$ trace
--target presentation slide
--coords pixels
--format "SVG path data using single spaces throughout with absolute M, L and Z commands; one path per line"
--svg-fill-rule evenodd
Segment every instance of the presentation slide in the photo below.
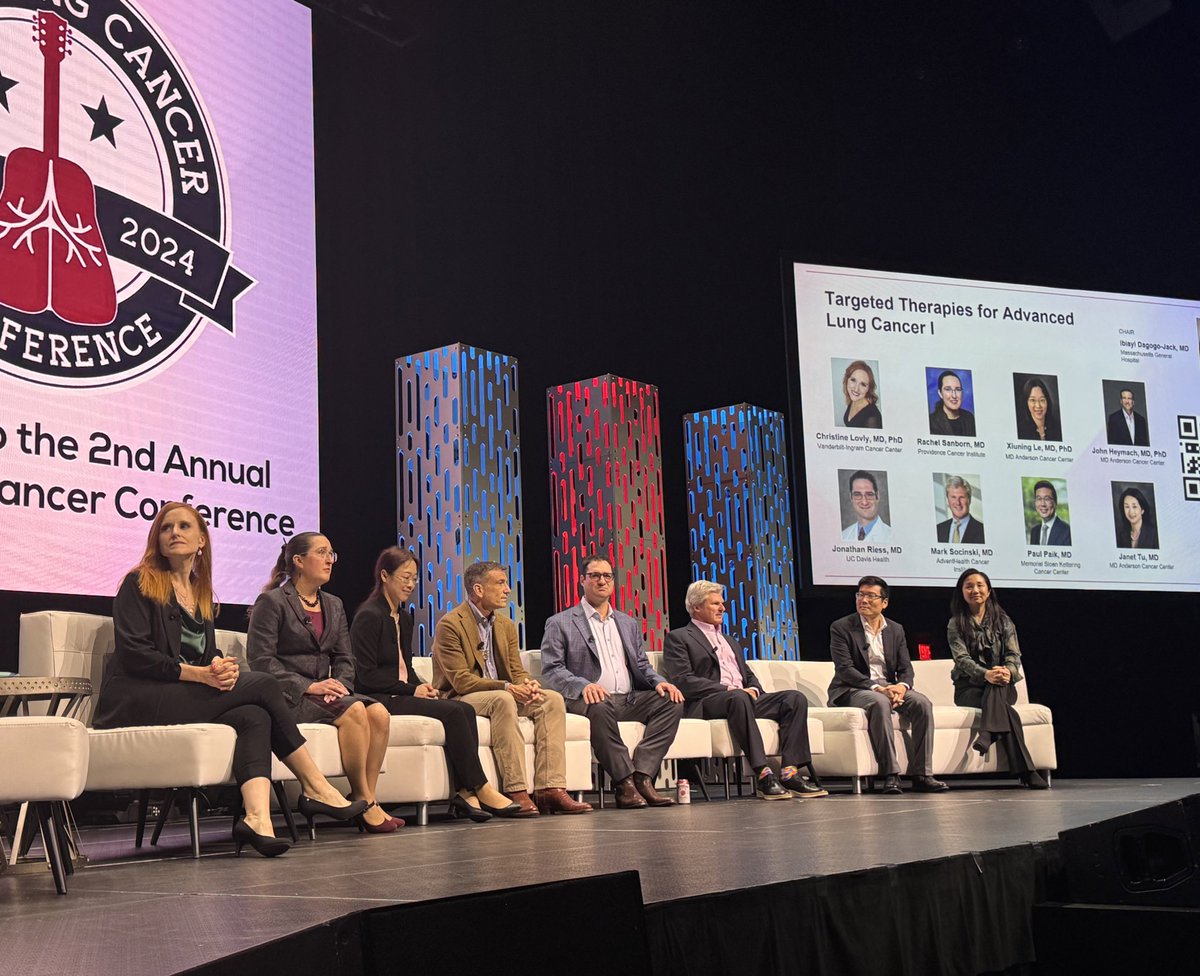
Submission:
M 986 571 L 996 585 L 1050 588 L 1200 590 L 1200 303 L 1141 296 L 1086 292 L 796 263 L 792 267 L 812 575 L 814 584 L 849 584 L 869 572 L 901 584 L 946 585 L 970 566 Z
M 234 604 L 253 600 L 287 536 L 318 524 L 318 483 L 311 14 L 294 0 L 204 0 L 0 0 L 0 525 L 8 558 L 0 561 L 0 589 L 110 596 L 142 554 L 150 522 L 164 501 L 183 500 L 199 508 L 211 525 L 217 598 Z

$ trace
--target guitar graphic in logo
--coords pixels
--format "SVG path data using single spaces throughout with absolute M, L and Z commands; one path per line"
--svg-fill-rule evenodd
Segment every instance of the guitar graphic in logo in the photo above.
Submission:
M 0 304 L 28 313 L 52 312 L 66 322 L 86 326 L 106 326 L 114 321 L 118 309 L 112 268 L 97 219 L 95 189 L 83 168 L 59 154 L 60 67 L 71 46 L 67 22 L 54 12 L 38 11 L 34 19 L 34 37 L 44 60 L 43 110 L 43 149 L 17 148 L 7 156 L 0 188 Z

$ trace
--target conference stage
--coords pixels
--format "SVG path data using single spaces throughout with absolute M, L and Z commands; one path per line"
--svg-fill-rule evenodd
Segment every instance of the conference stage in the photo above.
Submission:
M 131 827 L 85 828 L 81 846 L 91 862 L 73 876 L 68 897 L 56 897 L 50 877 L 0 877 L 5 907 L 4 968 L 28 976 L 81 972 L 130 976 L 174 973 L 317 972 L 337 976 L 390 972 L 524 971 L 697 973 L 986 972 L 1022 971 L 1036 959 L 1033 905 L 1068 899 L 1059 832 L 1177 800 L 1200 791 L 1200 779 L 1057 781 L 1053 790 L 1033 794 L 1005 781 L 955 781 L 950 794 L 890 796 L 836 792 L 827 799 L 767 804 L 749 797 L 660 810 L 600 811 L 590 816 L 410 827 L 388 836 L 359 836 L 352 828 L 328 827 L 278 860 L 233 856 L 226 816 L 204 820 L 204 857 L 189 858 L 185 825 L 169 825 L 157 850 L 133 851 Z

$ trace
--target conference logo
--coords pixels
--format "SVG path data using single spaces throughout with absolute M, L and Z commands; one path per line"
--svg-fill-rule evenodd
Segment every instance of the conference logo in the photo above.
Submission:
M 144 379 L 174 362 L 210 324 L 233 335 L 235 302 L 255 281 L 233 265 L 230 246 L 228 178 L 213 129 L 197 89 L 167 40 L 136 4 L 115 0 L 0 0 L 0 372 L 40 385 L 62 388 L 110 388 Z

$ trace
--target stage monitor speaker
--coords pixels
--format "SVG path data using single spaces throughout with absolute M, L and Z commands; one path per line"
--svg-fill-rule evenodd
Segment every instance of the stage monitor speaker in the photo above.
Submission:
M 1072 901 L 1091 904 L 1200 907 L 1200 793 L 1183 799 L 1059 833 Z
M 363 916 L 362 958 L 364 975 L 470 972 L 541 972 L 561 969 L 575 976 L 620 974 L 624 976 L 651 976 L 649 952 L 639 874 L 632 871 L 374 909 Z M 439 870 L 435 865 L 415 870 Z M 497 859 L 500 868 L 508 860 Z

